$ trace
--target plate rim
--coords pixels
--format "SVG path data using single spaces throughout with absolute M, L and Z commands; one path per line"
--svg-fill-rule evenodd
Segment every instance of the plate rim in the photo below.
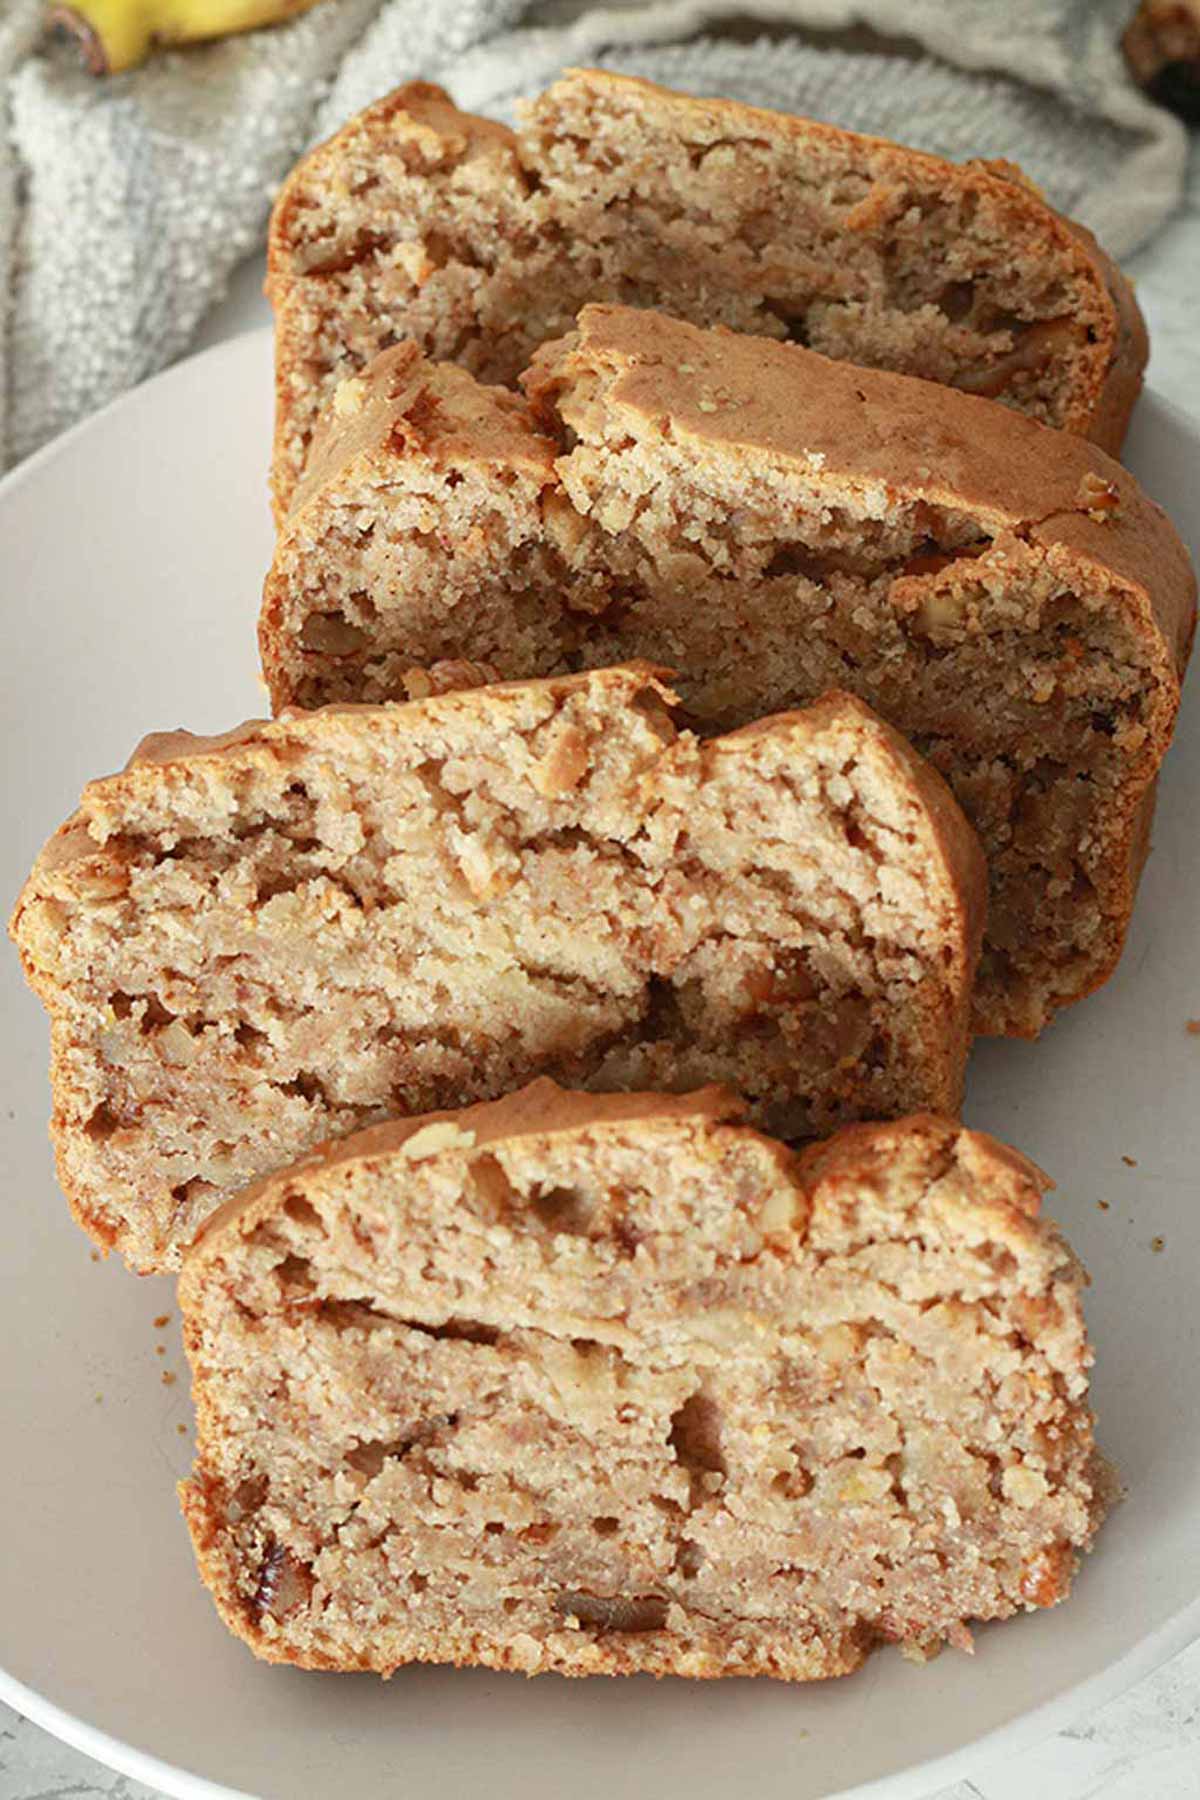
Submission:
M 953 1751 L 904 1766 L 864 1783 L 829 1791 L 825 1800 L 922 1800 L 940 1785 L 961 1779 L 998 1750 L 1019 1754 L 1046 1740 L 1083 1713 L 1103 1705 L 1128 1690 L 1200 1638 L 1200 1588 L 1170 1618 L 1105 1667 L 1053 1697 L 996 1726 Z M 0 1699 L 40 1729 L 119 1774 L 156 1788 L 173 1800 L 257 1800 L 251 1791 L 229 1786 L 145 1750 L 51 1700 L 12 1675 L 0 1663 Z M 267 324 L 242 330 L 147 377 L 60 433 L 0 477 L 0 505 L 90 434 L 102 431 L 113 416 L 140 408 L 166 387 L 191 377 L 199 364 L 234 361 L 239 355 L 257 361 L 268 353 L 274 330 Z M 1186 406 L 1148 383 L 1143 396 L 1180 423 L 1200 448 L 1200 407 Z
M 1165 1624 L 1103 1670 L 1039 1706 L 1022 1713 L 957 1749 L 934 1759 L 911 1764 L 861 1785 L 828 1791 L 824 1800 L 934 1800 L 936 1788 L 971 1776 L 972 1770 L 1000 1747 L 1017 1755 L 1049 1739 L 1080 1715 L 1118 1697 L 1200 1638 L 1200 1598 L 1199 1594 Z M 52 1736 L 117 1773 L 158 1789 L 171 1800 L 258 1800 L 252 1791 L 230 1787 L 160 1758 L 83 1720 L 14 1679 L 0 1666 L 0 1699 Z
M 249 327 L 203 349 L 181 357 L 165 368 L 152 373 L 56 434 L 34 451 L 0 474 L 0 501 L 73 447 L 77 441 L 124 411 L 134 409 L 149 394 L 167 386 L 205 361 L 226 358 L 235 350 L 247 351 L 251 340 L 264 343 L 274 336 L 270 325 Z M 265 506 L 270 504 L 264 467 L 263 494 Z

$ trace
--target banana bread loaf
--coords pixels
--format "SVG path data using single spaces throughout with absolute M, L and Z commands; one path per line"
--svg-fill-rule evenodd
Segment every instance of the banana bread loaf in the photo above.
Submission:
M 674 728 L 653 672 L 637 667 L 447 694 L 400 706 L 321 712 L 248 725 L 222 739 L 151 739 L 126 772 L 95 783 L 37 862 L 12 924 L 30 980 L 51 1014 L 55 1136 L 61 1181 L 81 1224 L 140 1271 L 174 1267 L 201 1220 L 226 1196 L 319 1141 L 382 1118 L 498 1094 L 542 1071 L 598 1088 L 689 1087 L 717 1077 L 751 1095 L 756 1119 L 800 1139 L 842 1120 L 958 1105 L 985 887 L 979 848 L 943 784 L 894 732 L 847 695 L 704 744 Z
M 322 1669 L 392 1669 L 419 1660 L 571 1674 L 771 1675 L 796 1681 L 849 1673 L 883 1641 L 924 1659 L 944 1642 L 970 1648 L 969 1624 L 1059 1602 L 1102 1517 L 1106 1484 L 1093 1447 L 1078 1263 L 1038 1208 L 1045 1177 L 997 1142 L 932 1115 L 848 1128 L 799 1158 L 745 1126 L 722 1090 L 595 1099 L 540 1081 L 508 1100 L 363 1132 L 268 1179 L 213 1217 L 186 1258 L 179 1290 L 199 1421 L 194 1472 L 180 1492 L 201 1572 L 227 1625 L 264 1659 Z
M 1117 450 L 1140 386 L 1148 345 L 1131 288 L 1087 232 L 1058 216 L 1012 164 L 976 162 L 961 165 L 832 127 L 719 99 L 694 99 L 633 78 L 586 69 L 571 73 L 525 108 L 521 132 L 458 111 L 441 89 L 415 82 L 373 105 L 300 163 L 278 196 L 270 235 L 268 290 L 277 318 L 277 423 L 272 484 L 280 516 L 287 509 L 319 410 L 341 379 L 402 338 L 495 382 L 512 382 L 539 343 L 564 332 L 588 300 L 655 306 L 692 320 L 805 343 L 834 357 L 905 372 L 986 395 Z
M 643 309 L 586 307 L 576 334 L 539 352 L 526 381 L 534 406 L 399 345 L 343 386 L 324 424 L 265 587 L 260 637 L 274 704 L 381 699 L 396 691 L 396 670 L 447 656 L 484 660 L 513 677 L 643 656 L 672 667 L 689 716 L 703 730 L 721 729 L 838 687 L 855 690 L 937 764 L 979 832 L 991 864 L 991 914 L 978 991 L 977 1024 L 984 1031 L 1030 1034 L 1105 979 L 1118 958 L 1148 837 L 1155 775 L 1171 734 L 1195 617 L 1195 582 L 1178 536 L 1130 476 L 1095 447 L 973 398 L 751 337 L 704 331 Z

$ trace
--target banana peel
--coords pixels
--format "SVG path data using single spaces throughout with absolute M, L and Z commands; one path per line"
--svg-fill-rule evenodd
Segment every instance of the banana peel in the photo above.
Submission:
M 172 46 L 216 38 L 280 22 L 311 9 L 319 0 L 75 0 L 74 4 L 53 5 L 48 12 L 49 25 L 76 38 L 88 68 L 95 74 L 117 74 L 142 62 L 156 46 Z

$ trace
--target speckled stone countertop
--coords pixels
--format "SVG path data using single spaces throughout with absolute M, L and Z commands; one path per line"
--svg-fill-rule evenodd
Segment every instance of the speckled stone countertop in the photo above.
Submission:
M 1198 1641 L 1131 1691 L 1038 1746 L 1017 1755 L 968 1760 L 969 1776 L 930 1795 L 928 1800 L 1200 1800 L 1200 1645 Z M 1152 246 L 1129 263 L 1153 340 L 1150 380 L 1160 392 L 1200 414 L 1200 143 L 1195 143 L 1186 205 Z M 62 1744 L 0 1703 L 0 1800 L 163 1800 L 144 1785 L 114 1773 Z M 246 267 L 198 342 L 197 349 L 268 321 L 261 295 L 261 265 L 257 261 Z

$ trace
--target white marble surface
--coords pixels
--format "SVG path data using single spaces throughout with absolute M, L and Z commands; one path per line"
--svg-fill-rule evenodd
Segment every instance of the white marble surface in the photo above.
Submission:
M 962 1780 L 929 1796 L 929 1800 L 1200 1800 L 1200 1641 L 1128 1693 L 1023 1754 L 967 1761 Z M 1194 145 L 1187 205 L 1159 238 L 1130 264 L 1154 344 L 1149 377 L 1158 390 L 1200 413 L 1200 139 Z M 60 1743 L 0 1703 L 0 1800 L 162 1800 L 143 1784 L 115 1774 Z M 260 294 L 262 268 L 257 259 L 244 267 L 197 342 L 200 348 L 267 321 L 269 315 Z

